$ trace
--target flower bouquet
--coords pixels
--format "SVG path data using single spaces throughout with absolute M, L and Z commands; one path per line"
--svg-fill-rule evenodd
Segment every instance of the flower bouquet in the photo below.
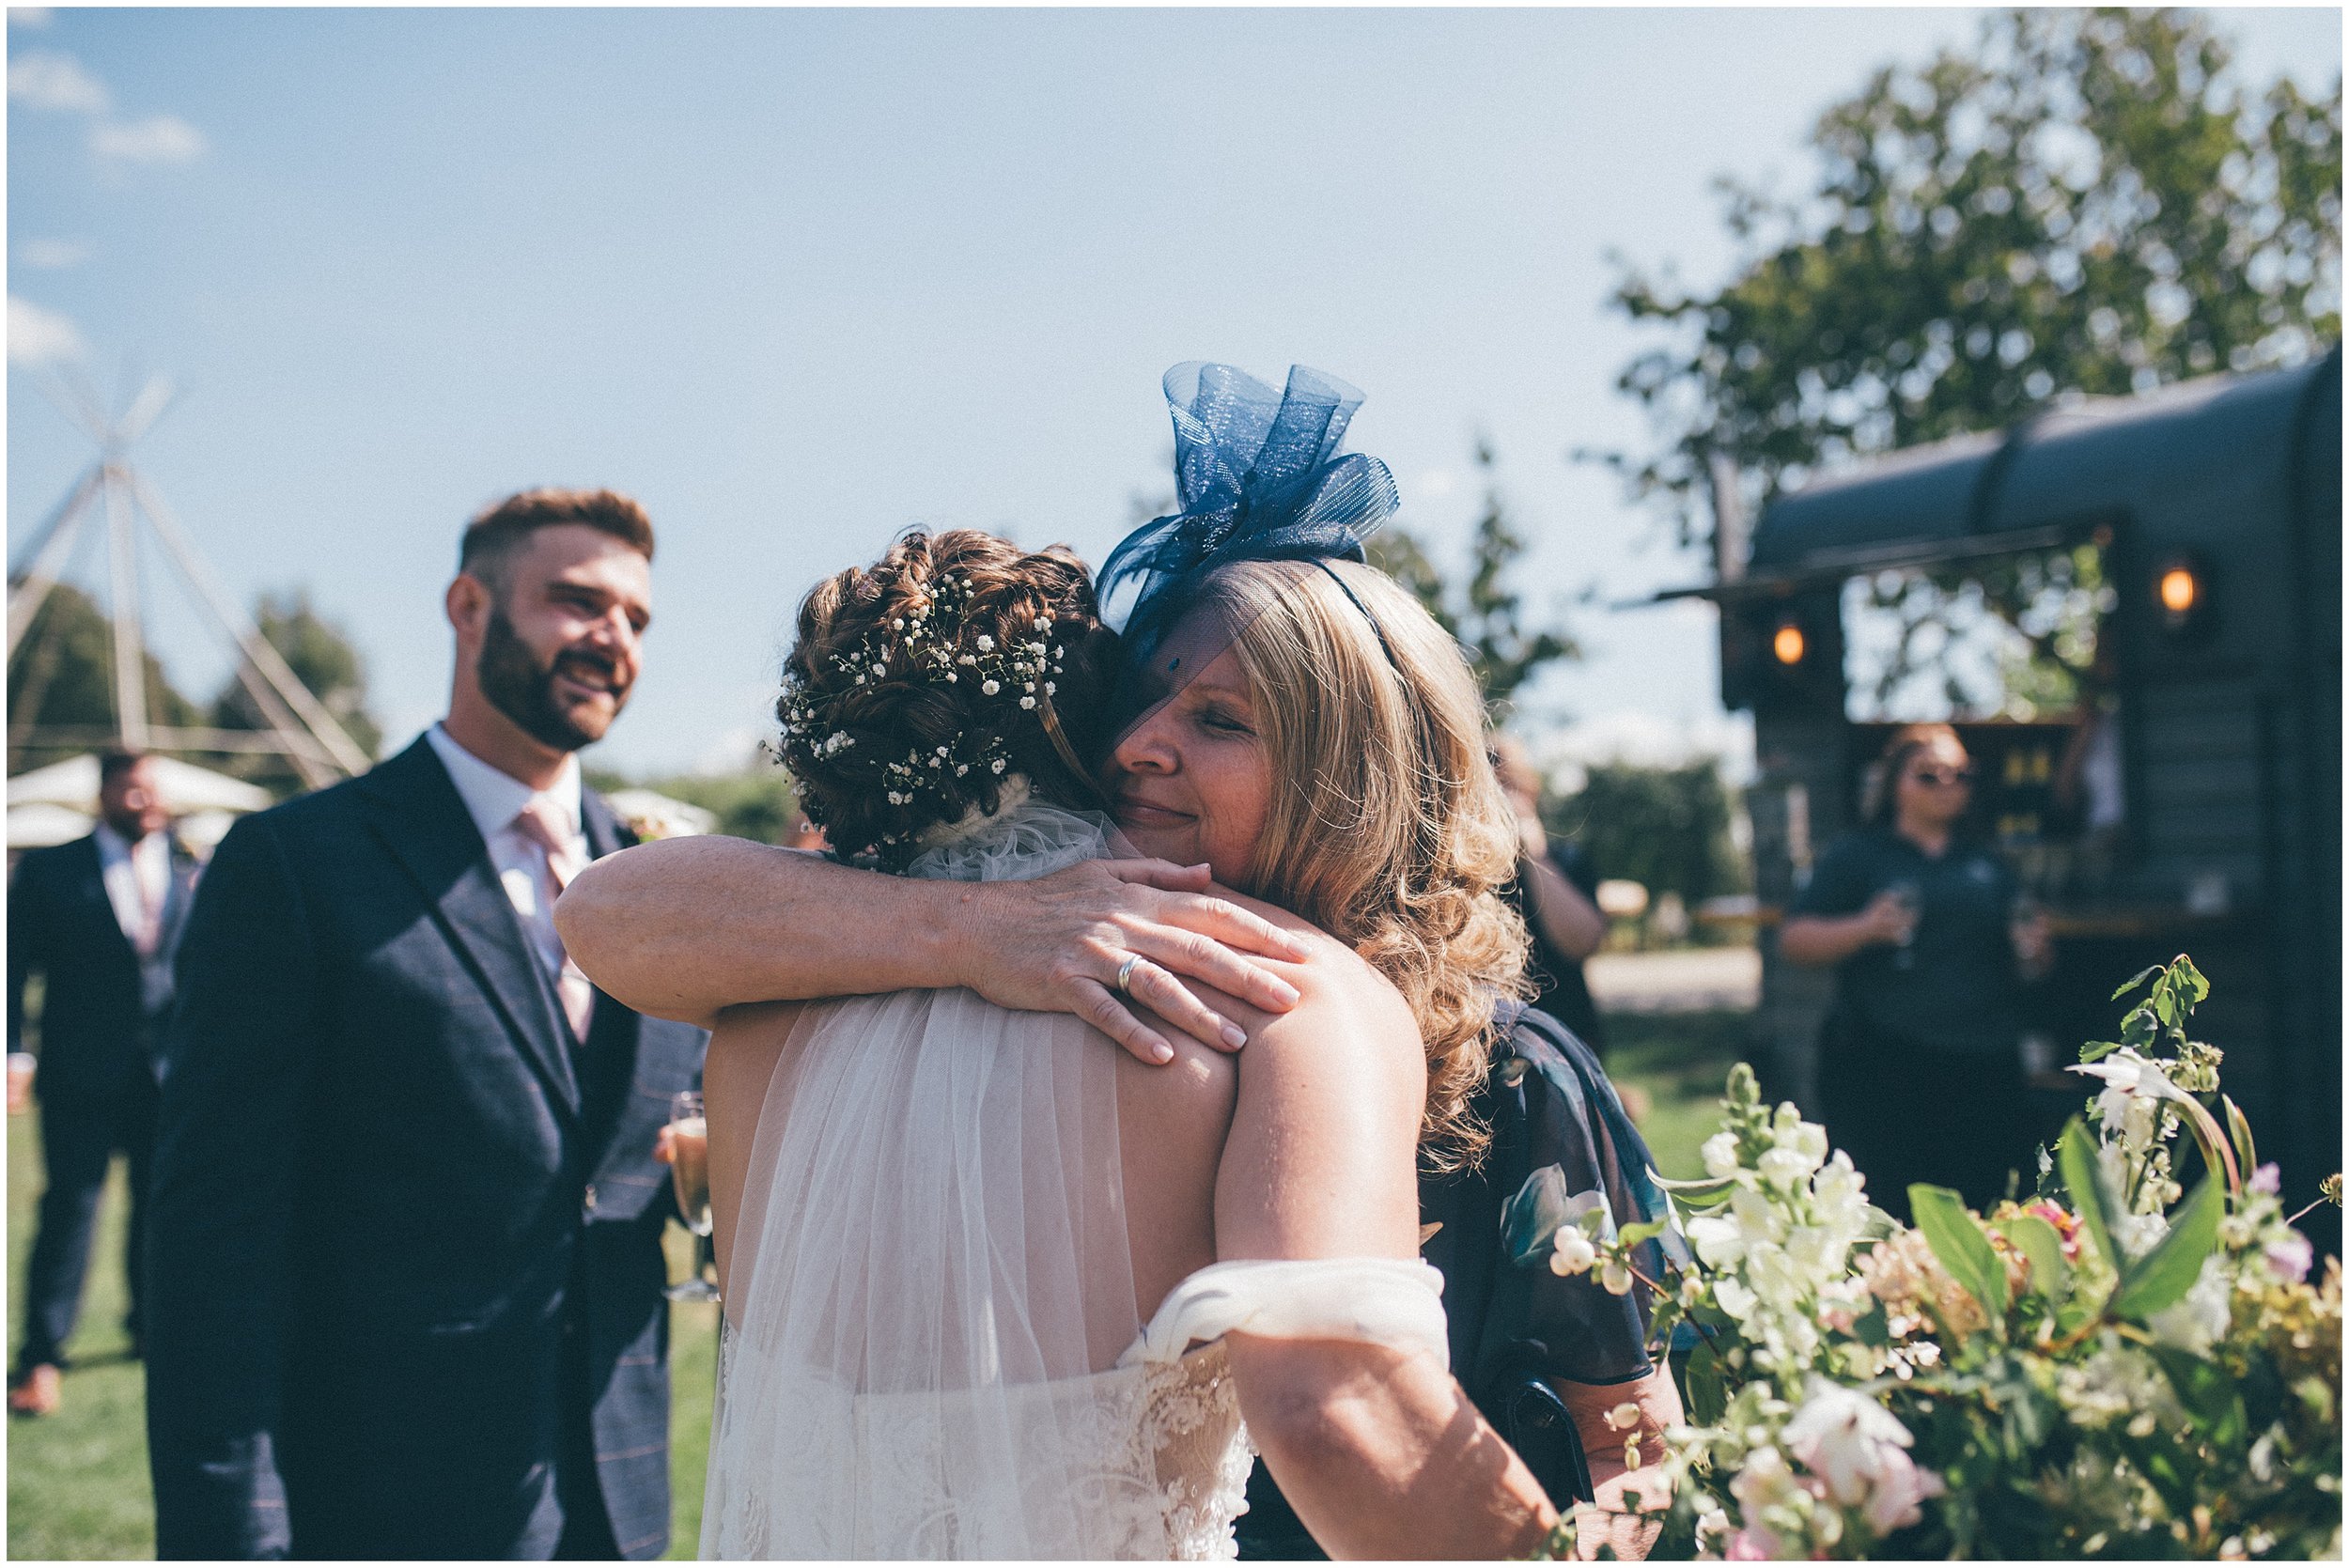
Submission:
M 2186 957 L 2138 975 L 2115 996 L 2144 988 L 2117 1042 L 2088 1046 L 2077 1070 L 2102 1090 L 2041 1158 L 2037 1194 L 1977 1215 L 1948 1188 L 1912 1187 L 1913 1230 L 1867 1203 L 1862 1177 L 1792 1105 L 1766 1108 L 1748 1066 L 1730 1074 L 1722 1129 L 1703 1145 L 1705 1179 L 1667 1184 L 1669 1214 L 1617 1233 L 1602 1216 L 1563 1216 L 1549 1261 L 1561 1273 L 1597 1269 L 1610 1289 L 1636 1277 L 1656 1287 L 1658 1334 L 1681 1333 L 1687 1425 L 1667 1432 L 1661 1465 L 1672 1495 L 1658 1554 L 1729 1558 L 2340 1557 L 2341 1279 L 2336 1259 L 2311 1282 L 2311 1248 L 2285 1214 L 2275 1166 L 2259 1164 L 2249 1126 L 2218 1088 L 2218 1051 L 2185 1033 L 2208 984 Z M 1676 1230 L 1688 1246 L 1646 1247 Z

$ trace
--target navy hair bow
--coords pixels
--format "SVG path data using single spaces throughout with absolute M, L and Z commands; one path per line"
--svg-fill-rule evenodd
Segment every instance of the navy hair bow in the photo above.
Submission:
M 1129 660 L 1145 660 L 1214 570 L 1240 560 L 1363 560 L 1363 543 L 1400 505 L 1391 471 L 1375 457 L 1336 452 L 1363 395 L 1343 382 L 1302 365 L 1292 366 L 1282 393 L 1230 365 L 1193 362 L 1170 368 L 1162 380 L 1174 428 L 1179 511 L 1139 527 L 1115 548 L 1098 574 L 1097 595 L 1105 623 L 1123 633 Z

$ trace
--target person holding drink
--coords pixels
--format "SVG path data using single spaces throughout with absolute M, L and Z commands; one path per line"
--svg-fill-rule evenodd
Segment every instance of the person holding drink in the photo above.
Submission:
M 1830 845 L 1779 932 L 1780 951 L 1792 963 L 1836 970 L 1838 992 L 1820 1041 L 1819 1098 L 1828 1134 L 1868 1177 L 1871 1199 L 1906 1220 L 1908 1185 L 1929 1180 L 1957 1188 L 1981 1206 L 2003 1195 L 2007 1174 L 2030 1156 L 2030 1110 L 2020 1050 L 2028 986 L 2052 966 L 2048 924 L 1993 848 L 1967 831 L 1973 771 L 1964 744 L 1948 724 L 1916 724 L 1892 735 L 1864 826 Z

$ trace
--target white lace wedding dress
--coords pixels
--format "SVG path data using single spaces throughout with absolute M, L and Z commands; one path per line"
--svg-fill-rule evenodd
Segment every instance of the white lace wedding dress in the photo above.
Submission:
M 700 1555 L 716 1559 L 1193 1559 L 1230 1557 L 1251 1455 L 1220 1337 L 1237 1327 L 1271 1336 L 1366 1339 L 1447 1353 L 1439 1274 L 1420 1261 L 1224 1262 L 1190 1276 L 1144 1321 L 1132 1281 L 1120 1160 L 1114 1048 L 1070 1017 L 1005 1011 L 956 989 L 859 998 L 809 1008 L 795 1028 L 764 1103 L 735 1234 Z M 1032 878 L 1108 851 L 1103 822 L 1030 800 L 957 830 L 916 861 L 910 875 L 968 880 Z

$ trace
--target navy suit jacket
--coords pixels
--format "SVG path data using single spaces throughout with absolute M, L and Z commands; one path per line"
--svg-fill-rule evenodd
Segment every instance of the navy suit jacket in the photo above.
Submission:
M 8 1048 L 21 1048 L 25 984 L 33 972 L 44 974 L 39 1091 L 45 1104 L 108 1099 L 152 1087 L 150 1023 L 143 1002 L 140 960 L 107 894 L 95 833 L 63 845 L 29 850 L 21 859 L 8 890 Z M 175 844 L 171 857 L 172 876 L 163 921 L 163 952 L 168 954 L 185 921 L 196 875 L 195 862 Z
M 167 1033 L 148 1246 L 148 1425 L 161 1557 L 547 1557 L 561 1528 L 554 1489 L 567 1365 L 584 1361 L 598 1476 L 615 1541 L 629 1559 L 659 1557 L 669 1534 L 667 1322 L 661 1229 L 675 1206 L 652 1149 L 674 1092 L 697 1087 L 706 1036 L 692 1027 L 640 1017 L 601 994 L 586 1048 L 574 1053 L 555 992 L 493 870 L 483 841 L 439 758 L 423 739 L 363 777 L 241 820 L 220 846 L 202 884 L 179 955 L 179 1001 Z M 630 841 L 592 793 L 582 803 L 592 852 L 602 856 Z

